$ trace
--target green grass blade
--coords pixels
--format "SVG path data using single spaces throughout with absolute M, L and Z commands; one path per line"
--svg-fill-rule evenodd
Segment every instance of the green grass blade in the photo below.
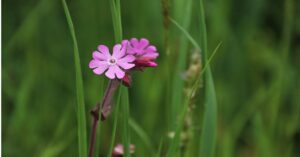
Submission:
M 266 134 L 266 130 L 268 130 L 264 127 L 267 127 L 263 124 L 262 119 L 260 113 L 257 113 L 253 118 L 252 122 L 255 127 L 253 128 L 254 138 L 256 142 L 255 145 L 256 145 L 258 150 L 257 151 L 261 156 L 268 157 L 275 156 L 274 152 L 272 152 L 272 147 L 270 147 L 270 138 L 267 136 L 271 134 Z
M 123 102 L 122 107 L 123 121 L 122 126 L 123 124 L 122 135 L 122 142 L 124 146 L 124 155 L 125 157 L 129 157 L 131 156 L 129 148 L 130 144 L 130 139 L 129 122 L 129 104 L 128 91 L 127 88 L 125 92 L 123 92 L 122 97 L 123 98 L 122 101 Z M 122 86 L 121 88 L 126 88 Z
M 180 40 L 176 67 L 175 68 L 175 72 L 172 77 L 168 76 L 169 80 L 172 78 L 172 84 L 171 89 L 173 90 L 169 90 L 171 93 L 170 114 L 170 125 L 171 123 L 169 130 L 173 132 L 176 128 L 176 121 L 179 114 L 183 105 L 184 100 L 182 92 L 183 91 L 184 83 L 184 82 L 181 76 L 180 78 L 182 72 L 185 71 L 188 54 L 189 43 L 186 37 L 182 34 L 179 39 Z M 176 18 L 181 21 L 182 28 L 187 31 L 190 27 L 192 14 L 191 15 L 192 5 L 192 0 L 185 0 L 186 3 L 183 5 L 182 9 L 178 10 L 176 10 L 178 14 L 179 15 L 183 15 L 180 13 L 184 13 L 184 16 L 177 16 Z M 169 70 L 169 74 L 172 70 L 173 64 L 173 59 L 170 58 L 172 57 L 168 57 L 167 56 L 169 65 L 171 65 Z M 177 3 L 177 5 L 182 5 L 178 3 Z
M 146 133 L 134 120 L 130 118 L 129 120 L 129 124 L 130 126 L 137 134 L 141 139 L 144 143 L 145 145 L 148 149 L 151 154 L 151 156 L 154 156 L 154 151 L 155 153 L 153 146 L 149 137 Z
M 80 61 L 78 46 L 74 28 L 72 20 L 66 3 L 65 0 L 62 0 L 63 5 L 65 13 L 69 27 L 73 42 L 74 46 L 74 57 L 75 65 L 76 81 L 76 85 L 77 105 L 77 111 L 78 131 L 78 137 L 79 157 L 85 157 L 87 154 L 87 139 L 86 126 L 86 122 L 85 107 L 84 100 L 83 85 L 81 68 Z
M 130 143 L 130 134 L 128 125 L 129 117 L 129 104 L 128 91 L 127 89 L 123 92 L 121 93 L 122 103 L 123 101 L 122 105 L 123 123 L 122 122 L 123 127 L 122 134 L 122 139 L 124 147 L 125 157 L 129 157 L 130 155 L 129 147 Z M 122 41 L 122 32 L 121 13 L 120 0 L 109 0 L 110 2 L 112 17 L 113 24 L 115 36 L 115 40 L 118 44 L 119 43 Z M 124 88 L 122 85 L 121 88 Z
M 163 146 L 163 139 L 161 139 L 158 149 L 156 157 L 161 157 L 161 154 Z
M 113 27 L 114 29 L 115 41 L 119 43 L 120 42 L 122 41 L 122 28 L 121 19 L 121 15 L 120 0 L 109 0 L 110 2 L 111 11 L 112 15 Z
M 207 56 L 207 34 L 206 30 L 205 13 L 203 4 L 203 0 L 200 0 L 200 47 L 202 51 L 202 54 L 204 58 L 204 62 L 206 62 Z
M 179 145 L 179 143 L 180 133 L 183 127 L 184 122 L 184 118 L 188 109 L 188 106 L 190 103 L 193 93 L 195 93 L 199 86 L 200 80 L 201 82 L 201 77 L 199 77 L 193 85 L 192 89 L 188 96 L 188 97 L 185 102 L 181 113 L 179 119 L 177 127 L 174 138 L 173 138 L 171 142 L 171 146 L 169 148 L 167 153 L 167 157 L 169 156 L 172 157 L 174 152 L 175 152 L 175 147 Z M 221 45 L 221 43 L 219 43 L 215 49 L 213 53 L 209 58 L 206 65 L 209 66 L 210 61 L 211 62 L 217 51 Z M 205 70 L 201 71 L 200 76 L 201 76 L 204 71 Z M 203 68 L 204 69 L 206 66 Z
M 173 19 L 171 17 L 170 20 L 181 32 L 182 30 L 182 32 L 193 45 L 197 50 L 200 50 L 200 46 L 199 45 L 193 37 L 187 32 L 185 28 L 184 28 L 178 23 Z
M 213 79 L 210 67 L 207 63 L 208 62 L 207 57 L 208 52 L 207 45 L 207 36 L 205 18 L 205 13 L 204 9 L 203 0 L 200 0 L 200 45 L 202 49 L 202 54 L 204 57 L 204 64 L 207 64 L 207 69 L 205 75 L 204 83 L 205 89 L 205 109 L 203 126 L 202 127 L 203 131 L 201 135 L 200 146 L 200 151 L 199 156 L 204 157 L 213 157 L 214 155 L 216 142 L 217 126 L 217 103 L 214 85 Z
M 122 87 L 121 89 L 120 87 L 117 99 L 116 108 L 116 110 L 114 116 L 113 128 L 112 133 L 112 137 L 110 142 L 110 146 L 109 150 L 108 157 L 111 157 L 112 156 L 112 152 L 114 147 L 115 137 L 118 120 L 119 110 L 121 95 L 122 91 Z
M 96 135 L 95 148 L 95 154 L 96 156 L 100 156 L 101 139 L 101 133 L 102 125 L 101 121 L 97 122 L 99 123 L 98 126 Z M 104 79 L 101 79 L 100 82 L 100 87 L 102 87 L 100 91 L 99 90 L 99 94 L 102 98 L 104 94 L 104 90 L 106 89 L 103 89 L 104 85 Z M 102 111 L 102 107 L 100 104 L 100 110 L 98 111 Z
M 182 108 L 180 115 L 179 114 L 178 124 L 176 128 L 175 135 L 172 139 L 170 146 L 167 152 L 167 157 L 173 157 L 177 146 L 179 145 L 180 139 L 181 130 L 182 130 L 184 123 L 185 116 L 187 112 L 189 106 L 193 93 L 195 93 L 199 86 L 199 84 L 201 80 L 200 76 L 195 82 L 193 85 L 192 89 L 187 98 Z
M 206 75 L 205 88 L 206 88 L 205 93 L 205 108 L 206 110 L 204 116 L 204 120 L 203 125 L 202 127 L 203 131 L 201 135 L 200 156 L 202 156 L 210 157 L 214 156 L 217 128 L 217 104 L 216 97 L 213 80 L 210 68 L 209 66 L 207 69 Z
M 208 59 L 205 64 L 201 72 L 200 76 L 202 76 L 202 73 L 203 75 L 206 70 L 208 66 L 209 67 L 210 64 L 213 58 L 218 51 L 218 50 L 222 44 L 222 42 L 220 42 L 214 50 L 212 54 Z

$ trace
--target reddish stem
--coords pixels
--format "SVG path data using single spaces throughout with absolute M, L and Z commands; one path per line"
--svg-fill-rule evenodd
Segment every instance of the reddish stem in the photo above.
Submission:
M 90 113 L 91 113 L 93 119 L 92 122 L 92 126 L 90 142 L 89 147 L 89 157 L 93 157 L 95 141 L 96 140 L 97 126 L 98 126 L 100 107 L 101 109 L 101 121 L 103 121 L 107 118 L 111 111 L 111 101 L 114 94 L 116 90 L 120 84 L 120 81 L 116 79 L 112 80 L 110 80 L 105 92 L 103 99 L 101 104 L 99 103 L 92 109 Z
M 92 125 L 91 136 L 89 150 L 89 157 L 93 157 L 94 148 L 96 137 L 96 132 L 98 124 L 99 116 L 99 107 L 97 107 L 101 105 L 98 103 L 95 109 L 94 108 L 91 112 L 93 119 Z

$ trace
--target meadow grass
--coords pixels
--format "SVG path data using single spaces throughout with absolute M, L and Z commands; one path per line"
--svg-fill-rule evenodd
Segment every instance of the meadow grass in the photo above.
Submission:
M 68 7 L 65 0 L 62 0 L 63 5 L 65 12 L 67 20 L 71 34 L 73 42 L 74 48 L 74 57 L 75 65 L 74 63 L 76 75 L 76 86 L 77 106 L 77 111 L 78 131 L 78 143 L 79 157 L 86 157 L 87 155 L 87 142 L 86 123 L 85 103 L 84 97 L 83 84 L 83 82 L 81 68 L 79 51 L 77 41 L 73 24 L 69 11 Z
M 108 153 L 107 157 L 108 156 L 112 156 L 112 154 L 115 143 L 116 129 L 117 129 L 118 119 L 120 104 L 122 90 L 124 88 L 119 89 L 119 91 L 116 105 L 118 105 L 115 108 L 115 112 L 114 116 L 113 120 L 114 119 L 112 132 L 112 136 L 110 141 L 110 145 Z
M 121 90 L 121 99 L 122 105 L 121 103 L 122 117 L 122 141 L 124 148 L 124 156 L 126 157 L 130 157 L 131 155 L 129 150 L 130 140 L 129 120 L 129 101 L 128 90 L 126 89 L 125 90 Z M 123 35 L 122 30 L 121 11 L 120 0 L 110 0 L 110 2 L 112 17 L 113 24 L 115 37 L 115 42 L 120 43 L 121 43 Z M 125 88 L 126 87 L 119 87 L 121 88 Z
M 204 58 L 204 64 L 207 65 L 207 70 L 204 77 L 204 83 L 205 93 L 204 91 L 205 99 L 205 108 L 206 110 L 204 114 L 203 131 L 201 135 L 200 146 L 200 151 L 199 156 L 212 157 L 214 156 L 215 152 L 215 148 L 217 129 L 217 101 L 215 89 L 211 69 L 209 64 L 206 64 L 208 60 L 208 55 L 207 36 L 205 16 L 204 4 L 203 0 L 200 0 L 200 15 L 199 13 L 200 19 L 200 45 L 202 54 Z
M 88 113 L 102 98 L 108 80 L 103 76 L 94 75 L 88 67 L 93 52 L 99 44 L 108 45 L 111 49 L 114 44 L 131 37 L 148 38 L 152 44 L 156 45 L 160 54 L 158 61 L 158 67 L 140 72 L 132 73 L 133 85 L 129 88 L 122 86 L 115 95 L 112 104 L 112 113 L 107 120 L 98 124 L 94 156 L 112 156 L 113 148 L 118 144 L 123 143 L 126 156 L 211 157 L 240 157 L 257 156 L 288 157 L 299 156 L 299 121 L 300 109 L 299 88 L 300 69 L 298 40 L 300 20 L 297 18 L 299 2 L 292 0 L 277 1 L 265 0 L 226 1 L 222 0 L 207 1 L 199 0 L 124 1 L 118 0 L 99 1 L 95 0 L 83 0 L 62 2 L 50 0 L 18 2 L 14 0 L 5 0 L 3 4 L 2 79 L 3 84 L 2 97 L 3 156 L 38 156 L 43 157 L 66 156 L 87 156 L 88 143 L 92 126 L 90 122 L 92 118 Z M 201 67 L 192 73 L 199 77 L 190 81 L 187 73 L 195 67 L 192 57 L 196 52 L 201 56 Z M 129 144 L 135 144 L 135 153 L 130 155 Z

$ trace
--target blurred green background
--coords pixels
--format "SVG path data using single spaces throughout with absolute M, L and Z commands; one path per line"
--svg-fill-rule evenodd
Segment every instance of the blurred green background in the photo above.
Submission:
M 211 62 L 218 101 L 218 125 L 215 157 L 300 157 L 300 19 L 300 0 L 207 0 L 205 4 L 207 22 L 209 51 L 213 51 L 219 42 L 223 44 Z M 74 61 L 72 43 L 61 1 L 57 0 L 2 0 L 2 7 L 2 117 L 2 156 L 7 157 L 45 157 L 63 156 L 77 157 L 77 138 L 75 80 Z M 121 0 L 124 38 L 146 37 L 157 47 L 160 54 L 157 67 L 133 74 L 133 85 L 130 89 L 130 116 L 146 133 L 149 138 L 153 149 L 157 150 L 161 140 L 167 141 L 173 123 L 170 112 L 172 103 L 182 104 L 185 93 L 190 87 L 189 80 L 184 79 L 185 71 L 190 68 L 194 49 L 179 29 L 166 19 L 167 14 L 186 28 L 194 38 L 199 39 L 199 5 L 197 0 L 154 0 L 150 1 L 132 0 Z M 88 134 L 91 126 L 91 118 L 88 112 L 101 98 L 104 87 L 100 82 L 107 79 L 103 76 L 95 76 L 87 66 L 98 44 L 114 45 L 114 38 L 110 8 L 108 0 L 67 0 L 73 20 L 79 47 L 84 83 Z M 199 143 L 204 109 L 201 94 L 204 88 L 200 88 L 186 120 L 187 133 L 182 135 L 181 149 L 183 156 L 195 156 Z M 110 119 L 102 125 L 100 157 L 106 155 L 111 135 L 112 120 Z M 136 145 L 136 156 L 145 157 L 150 156 L 148 147 L 136 133 L 131 131 L 132 143 Z M 116 142 L 120 143 L 121 135 L 117 130 Z M 164 142 L 162 152 L 166 149 L 168 142 Z M 183 62 L 179 63 L 179 57 L 184 57 Z

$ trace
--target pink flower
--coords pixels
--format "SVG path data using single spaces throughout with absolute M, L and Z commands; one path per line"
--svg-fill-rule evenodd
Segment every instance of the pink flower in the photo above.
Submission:
M 113 152 L 112 157 L 123 157 L 124 153 L 124 148 L 122 144 L 117 144 L 114 148 Z M 135 145 L 131 144 L 130 143 L 129 148 L 130 154 L 133 154 L 135 151 Z
M 93 54 L 93 59 L 90 61 L 89 66 L 93 71 L 95 74 L 100 75 L 104 73 L 105 71 L 105 75 L 109 78 L 112 79 L 119 78 L 117 79 L 122 79 L 125 75 L 125 70 L 131 69 L 136 65 L 132 63 L 135 59 L 134 55 L 126 54 L 126 47 L 122 47 L 122 45 L 120 44 L 116 44 L 113 48 L 113 54 L 111 55 L 107 46 L 103 45 L 99 45 L 98 47 L 98 51 L 94 51 Z
M 148 40 L 144 38 L 142 38 L 139 40 L 135 38 L 133 38 L 129 41 L 130 40 L 123 40 L 122 43 L 123 47 L 125 47 L 127 48 L 127 52 L 125 53 L 129 54 L 134 55 L 136 59 L 135 59 L 134 63 L 137 69 L 142 69 L 145 67 L 155 67 L 157 66 L 157 62 L 156 64 L 155 60 L 159 55 L 155 46 L 151 45 L 150 44 Z

